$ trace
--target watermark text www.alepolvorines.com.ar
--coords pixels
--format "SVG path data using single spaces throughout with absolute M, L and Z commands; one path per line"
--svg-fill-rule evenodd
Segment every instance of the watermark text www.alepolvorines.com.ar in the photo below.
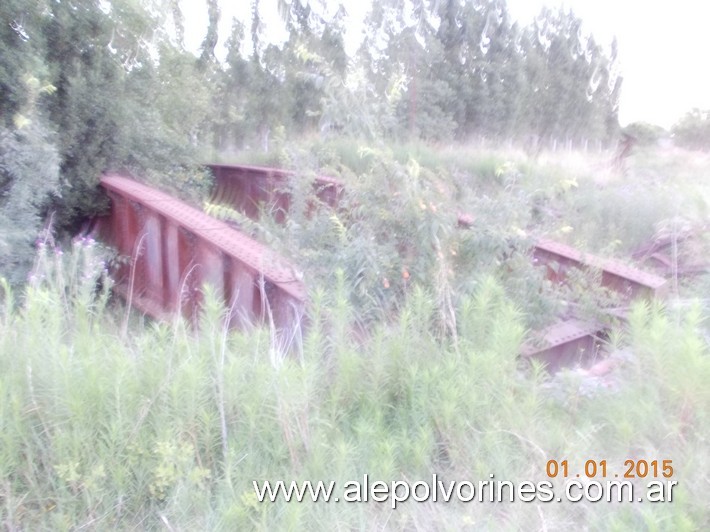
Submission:
M 389 481 L 371 480 L 366 473 L 360 480 L 346 481 L 339 489 L 337 481 L 253 481 L 254 491 L 259 502 L 307 502 L 389 503 L 393 509 L 406 501 L 443 503 L 457 501 L 469 503 L 556 502 L 642 502 L 673 502 L 673 490 L 679 482 L 668 480 L 653 480 L 640 487 L 628 480 L 567 480 L 558 493 L 550 480 L 536 482 L 526 481 L 516 482 L 495 479 L 493 474 L 489 475 L 490 479 L 476 482 L 451 480 L 445 481 L 438 478 L 437 474 L 433 474 L 431 480 L 411 482 L 400 480 Z

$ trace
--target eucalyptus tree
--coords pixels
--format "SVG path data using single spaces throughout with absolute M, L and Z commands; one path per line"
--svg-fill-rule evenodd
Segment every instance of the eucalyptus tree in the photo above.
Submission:
M 374 4 L 367 20 L 366 36 L 361 52 L 371 82 L 380 98 L 399 96 L 396 116 L 398 127 L 391 132 L 433 139 L 479 135 L 496 139 L 524 138 L 529 135 L 564 139 L 581 137 L 606 138 L 618 128 L 616 113 L 620 83 L 616 72 L 615 49 L 609 57 L 599 45 L 582 33 L 582 21 L 569 12 L 544 9 L 531 25 L 523 27 L 513 21 L 503 0 L 446 0 L 428 2 L 423 0 L 385 0 Z
M 456 127 L 454 102 L 456 95 L 450 84 L 450 76 L 442 75 L 439 65 L 448 65 L 445 55 L 446 47 L 437 39 L 437 31 L 441 22 L 436 2 L 413 0 L 404 1 L 385 0 L 374 3 L 366 21 L 365 39 L 359 53 L 367 72 L 368 77 L 378 96 L 396 104 L 395 111 L 396 125 L 390 130 L 390 134 L 419 136 L 433 140 L 451 137 Z

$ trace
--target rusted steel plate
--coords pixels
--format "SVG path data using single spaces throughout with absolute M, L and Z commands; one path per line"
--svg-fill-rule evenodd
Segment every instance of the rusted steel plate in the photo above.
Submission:
M 126 198 L 140 203 L 190 231 L 202 240 L 210 243 L 252 268 L 263 273 L 265 277 L 293 296 L 299 298 L 305 298 L 305 288 L 295 274 L 296 270 L 267 247 L 234 229 L 224 222 L 213 218 L 199 210 L 158 190 L 125 177 L 110 175 L 102 178 L 101 183 L 106 189 L 114 191 Z
M 167 321 L 173 314 L 160 305 L 157 301 L 151 299 L 143 294 L 134 293 L 131 295 L 129 280 L 124 280 L 114 284 L 112 290 L 131 305 L 141 312 L 150 316 L 158 320 Z
M 265 318 L 263 308 L 270 307 L 277 328 L 291 328 L 297 325 L 306 297 L 306 291 L 294 267 L 267 247 L 257 242 L 221 221 L 215 219 L 167 194 L 123 176 L 111 175 L 102 178 L 101 182 L 111 198 L 113 207 L 111 214 L 99 222 L 99 232 L 106 241 L 116 247 L 120 254 L 132 258 L 132 265 L 122 264 L 115 273 L 118 292 L 123 294 L 138 308 L 159 319 L 178 311 L 190 317 L 196 317 L 202 298 L 200 287 L 205 282 L 212 284 L 231 309 L 232 316 L 240 316 L 235 322 L 241 325 Z M 260 296 L 264 286 L 269 286 L 269 295 L 265 299 Z
M 179 226 L 172 221 L 165 220 L 165 228 L 163 237 L 164 273 L 164 279 L 166 290 L 164 301 L 164 306 L 168 312 L 177 312 L 180 307 L 181 281 L 181 272 L 185 270 L 180 268 L 180 243 Z
M 269 177 L 279 179 L 288 178 L 294 176 L 295 172 L 278 168 L 247 165 L 232 165 L 212 163 L 205 165 L 215 171 L 226 172 L 225 176 L 234 173 L 249 174 L 255 177 Z M 315 179 L 316 183 L 321 186 L 326 186 L 331 185 L 337 187 L 342 187 L 343 183 L 338 179 L 330 176 L 318 175 Z
M 603 285 L 616 291 L 628 300 L 638 297 L 657 297 L 664 296 L 667 290 L 667 284 L 666 280 L 656 275 L 639 270 L 612 259 L 606 259 L 590 254 L 582 252 L 572 247 L 546 239 L 540 239 L 536 244 L 534 250 L 534 260 L 548 266 L 548 276 L 551 280 L 560 282 L 564 280 L 567 268 L 595 268 L 601 270 Z M 560 266 L 557 270 L 551 267 L 552 263 L 556 263 Z
M 536 338 L 527 342 L 522 346 L 521 355 L 528 359 L 533 358 L 546 364 L 547 371 L 554 372 L 562 368 L 577 365 L 590 360 L 598 354 L 601 344 L 600 339 L 605 333 L 604 329 L 596 324 L 579 320 L 571 319 L 555 324 L 537 333 Z
M 215 185 L 211 201 L 219 204 L 228 205 L 253 219 L 258 219 L 261 207 L 266 206 L 272 210 L 276 222 L 283 223 L 291 207 L 291 198 L 287 188 L 288 181 L 296 173 L 274 168 L 239 165 L 210 164 L 206 166 L 211 169 L 215 177 Z M 333 177 L 317 176 L 313 183 L 313 189 L 319 200 L 332 208 L 336 208 L 341 200 L 344 188 L 343 183 Z M 307 205 L 307 214 L 311 214 L 316 207 L 312 202 Z
M 566 273 L 569 268 L 596 268 L 602 271 L 602 285 L 619 292 L 627 301 L 639 297 L 663 297 L 667 291 L 667 281 L 661 277 L 624 264 L 617 260 L 601 258 L 592 254 L 582 252 L 570 246 L 547 239 L 539 239 L 533 248 L 533 257 L 536 262 L 546 265 L 549 279 L 555 282 L 563 282 L 566 277 Z M 473 226 L 474 217 L 465 213 L 460 213 L 457 219 L 459 228 L 469 228 Z M 552 267 L 556 263 L 558 267 Z
M 548 278 L 556 282 L 564 282 L 569 268 L 595 268 L 601 271 L 603 285 L 618 292 L 627 301 L 640 297 L 652 298 L 666 295 L 667 283 L 665 279 L 629 266 L 615 260 L 601 258 L 560 243 L 541 238 L 535 245 L 533 254 L 534 260 L 547 266 Z M 558 323 L 538 333 L 541 338 L 540 342 L 524 344 L 521 355 L 527 358 L 533 357 L 546 363 L 549 370 L 553 372 L 561 368 L 582 363 L 591 355 L 596 356 L 600 347 L 599 338 L 605 334 L 605 330 L 598 325 L 577 320 L 567 320 Z M 607 313 L 625 322 L 627 311 L 624 307 Z
M 627 301 L 639 297 L 663 297 L 667 292 L 667 282 L 663 278 L 627 265 L 617 260 L 601 258 L 592 254 L 582 252 L 570 246 L 547 239 L 540 239 L 534 246 L 533 255 L 534 261 L 548 266 L 548 278 L 555 282 L 561 282 L 565 280 L 568 268 L 596 268 L 601 270 L 603 285 L 620 293 Z M 457 219 L 459 228 L 469 228 L 473 226 L 474 217 L 465 213 L 460 213 Z M 559 268 L 552 267 L 555 262 Z

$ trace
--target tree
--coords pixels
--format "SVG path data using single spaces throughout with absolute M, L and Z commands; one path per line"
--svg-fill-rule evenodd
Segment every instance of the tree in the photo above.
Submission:
M 544 9 L 531 26 L 521 28 L 512 23 L 503 0 L 447 0 L 432 2 L 411 0 L 400 2 L 386 1 L 375 3 L 367 21 L 367 34 L 361 53 L 371 81 L 379 97 L 384 98 L 402 75 L 406 81 L 397 112 L 398 132 L 430 139 L 456 137 L 463 138 L 473 134 L 499 139 L 524 138 L 529 135 L 566 139 L 583 137 L 604 138 L 619 129 L 616 118 L 620 80 L 615 73 L 615 47 L 608 58 L 593 40 L 582 35 L 582 23 L 573 13 Z
M 42 27 L 46 24 L 48 16 L 48 7 L 46 1 L 27 2 L 23 0 L 5 0 L 0 6 L 0 42 L 2 46 L 0 57 L 0 119 L 6 126 L 10 126 L 18 113 L 28 102 L 29 93 L 25 86 L 27 78 L 34 78 L 45 84 L 48 76 L 47 68 L 43 60 L 44 50 L 44 41 L 42 35 Z
M 675 142 L 679 145 L 694 150 L 710 151 L 710 110 L 703 110 L 696 108 L 689 112 L 673 126 L 672 131 Z
M 22 118 L 13 126 L 0 126 L 0 277 L 5 277 L 15 286 L 26 280 L 35 252 L 33 245 L 41 230 L 47 203 L 59 192 L 59 156 L 55 143 L 55 137 L 37 110 L 36 100 L 52 91 L 51 87 L 41 87 L 37 78 L 29 78 L 26 82 L 27 101 L 20 110 Z
M 208 106 L 204 103 L 208 84 L 201 84 L 192 67 L 198 59 L 183 51 L 165 29 L 167 17 L 159 13 L 168 12 L 179 25 L 179 14 L 174 0 L 154 0 L 145 4 L 128 0 L 93 1 L 68 0 L 60 2 L 7 0 L 0 7 L 0 15 L 10 23 L 1 25 L 0 36 L 3 52 L 0 58 L 0 109 L 5 130 L 4 143 L 20 153 L 51 148 L 58 156 L 60 176 L 58 193 L 46 210 L 56 211 L 55 227 L 72 233 L 85 218 L 99 212 L 106 203 L 96 185 L 102 172 L 111 169 L 125 169 L 143 173 L 153 168 L 168 173 L 190 161 L 195 137 L 201 137 Z M 52 91 L 29 91 L 25 85 L 27 80 Z M 189 95 L 184 93 L 186 80 L 195 80 Z M 30 111 L 33 128 L 24 129 Z M 6 174 L 4 188 L 10 191 L 11 183 Z M 166 70 L 178 66 L 175 73 Z

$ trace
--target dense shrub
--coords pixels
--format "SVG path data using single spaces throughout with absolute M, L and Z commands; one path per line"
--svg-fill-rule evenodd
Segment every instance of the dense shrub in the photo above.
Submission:
M 635 122 L 628 125 L 622 129 L 622 133 L 631 136 L 639 145 L 646 146 L 656 145 L 660 140 L 668 136 L 668 132 L 660 126 L 643 122 Z
M 615 335 L 615 348 L 627 354 L 613 382 L 590 381 L 573 372 L 551 381 L 534 368 L 519 366 L 515 356 L 524 333 L 519 313 L 496 281 L 488 278 L 456 308 L 459 343 L 438 340 L 435 332 L 436 300 L 429 291 L 416 287 L 397 316 L 365 337 L 352 335 L 357 317 L 342 283 L 314 299 L 302 357 L 275 361 L 269 356 L 270 332 L 258 329 L 243 333 L 224 331 L 220 307 L 209 294 L 199 333 L 186 329 L 183 324 L 132 324 L 128 336 L 120 332 L 124 311 L 107 306 L 106 295 L 92 296 L 102 268 L 91 243 L 79 243 L 72 253 L 42 252 L 24 303 L 14 310 L 12 293 L 6 282 L 0 289 L 0 397 L 2 505 L 0 517 L 10 528 L 153 528 L 196 529 L 371 528 L 387 520 L 391 529 L 429 530 L 444 526 L 520 529 L 542 519 L 548 529 L 576 526 L 628 529 L 659 522 L 683 531 L 706 528 L 709 516 L 702 498 L 692 496 L 702 487 L 710 456 L 704 438 L 708 431 L 710 358 L 699 326 L 704 317 L 697 308 L 676 314 L 660 307 L 636 306 L 627 333 Z M 393 513 L 381 504 L 257 503 L 252 480 L 356 480 L 366 473 L 374 480 L 430 480 L 433 472 L 443 479 L 486 481 L 490 475 L 515 482 L 544 480 L 546 461 L 566 459 L 577 468 L 591 457 L 603 459 L 620 472 L 625 459 L 672 459 L 678 484 L 672 504 L 619 505 L 491 503 L 479 504 L 405 503 Z M 552 479 L 557 491 L 563 481 Z
M 710 110 L 706 110 L 694 109 L 676 124 L 672 127 L 675 141 L 678 145 L 695 150 L 710 151 Z

